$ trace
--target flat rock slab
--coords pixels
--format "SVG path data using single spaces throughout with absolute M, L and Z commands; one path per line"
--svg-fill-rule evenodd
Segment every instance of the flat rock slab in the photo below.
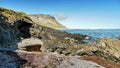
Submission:
M 19 52 L 18 50 L 17 54 L 24 59 L 28 60 L 27 61 L 27 63 L 26 63 L 22 66 L 26 67 L 30 68 L 28 67 L 43 68 L 105 68 L 103 66 L 99 65 L 96 63 L 91 61 L 81 60 L 75 57 L 67 57 L 63 55 L 61 55 L 54 53 L 50 53 L 40 52 L 42 53 L 38 52 L 23 52 L 25 51 L 21 52 L 23 51 Z
M 79 58 L 83 60 L 92 61 L 98 63 L 100 65 L 104 66 L 106 68 L 120 68 L 120 64 L 107 60 L 103 59 L 102 57 L 94 56 L 83 56 Z
M 76 57 L 71 56 L 67 56 L 56 54 L 58 53 L 38 52 L 28 52 L 20 50 L 17 50 L 13 52 L 14 51 L 0 50 L 0 68 L 106 68 L 94 62 L 85 60 L 82 60 Z

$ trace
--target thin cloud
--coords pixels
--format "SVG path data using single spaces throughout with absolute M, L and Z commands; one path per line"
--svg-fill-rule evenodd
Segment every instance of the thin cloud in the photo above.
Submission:
M 58 13 L 60 14 L 56 14 L 55 16 L 58 20 L 63 21 L 61 20 L 66 20 L 68 17 L 64 14 Z

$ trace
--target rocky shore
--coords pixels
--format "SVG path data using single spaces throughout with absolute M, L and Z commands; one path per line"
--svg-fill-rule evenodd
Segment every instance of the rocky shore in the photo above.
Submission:
M 86 35 L 75 34 L 71 34 L 66 32 L 61 32 L 57 30 L 53 29 L 37 24 L 33 21 L 26 15 L 19 12 L 14 11 L 9 9 L 1 8 L 0 9 L 0 68 L 120 68 L 120 40 L 116 38 L 117 39 L 108 39 L 104 38 L 97 40 L 92 43 L 84 43 L 86 42 L 82 41 L 86 39 Z

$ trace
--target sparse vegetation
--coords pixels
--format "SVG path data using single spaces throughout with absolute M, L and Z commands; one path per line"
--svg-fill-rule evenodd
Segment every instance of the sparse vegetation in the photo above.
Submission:
M 18 16 L 18 15 L 22 16 L 26 16 L 28 15 L 24 12 L 20 11 L 15 11 L 8 9 L 0 7 L 0 13 L 7 17 L 14 16 Z
M 24 12 L 20 11 L 16 12 L 22 16 L 26 16 L 28 15 Z
M 27 15 L 37 24 L 51 28 L 65 28 L 65 26 L 64 26 L 57 21 L 54 16 L 52 16 L 48 14 L 35 14 L 31 15 Z
M 52 28 L 63 28 L 63 26 L 61 25 L 57 25 L 59 24 L 52 25 L 48 23 L 45 23 L 41 25 Z

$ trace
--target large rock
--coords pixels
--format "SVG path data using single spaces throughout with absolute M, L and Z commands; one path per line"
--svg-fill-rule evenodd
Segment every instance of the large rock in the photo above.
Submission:
M 21 37 L 27 38 L 30 37 L 29 29 L 31 26 L 30 22 L 31 24 L 33 21 L 29 18 L 26 16 L 24 16 L 19 13 L 12 10 L 4 9 L 5 8 L 0 8 L 0 44 L 1 46 L 5 46 L 16 45 L 16 44 Z
M 5 50 L 0 50 L 0 68 L 89 68 L 87 67 L 92 68 L 99 68 L 97 67 L 101 68 L 105 68 L 104 67 L 96 63 L 91 61 L 81 60 L 76 57 L 68 57 L 61 55 L 53 53 L 49 53 L 41 52 L 42 53 L 38 52 L 32 52 L 18 51 L 14 52 Z
M 93 55 L 94 55 L 102 57 L 107 60 L 110 60 L 115 62 L 120 63 L 120 41 L 117 39 L 107 39 L 103 38 L 101 39 L 96 41 L 92 44 L 86 45 L 87 46 L 82 46 L 82 49 L 79 49 L 78 54 L 79 55 L 83 55 L 81 56 L 86 55 L 92 56 Z

